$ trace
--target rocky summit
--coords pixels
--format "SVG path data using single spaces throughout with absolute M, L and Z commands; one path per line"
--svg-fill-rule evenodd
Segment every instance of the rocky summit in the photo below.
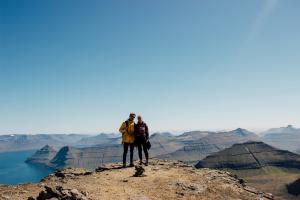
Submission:
M 241 199 L 245 200 L 266 199 L 273 199 L 272 195 L 261 192 L 246 185 L 244 181 L 228 172 L 210 169 L 197 169 L 191 166 L 178 161 L 168 161 L 155 159 L 151 159 L 148 166 L 140 166 L 129 168 L 122 168 L 120 163 L 111 164 L 100 167 L 93 171 L 88 171 L 80 168 L 74 169 L 70 168 L 58 171 L 50 175 L 37 184 L 26 184 L 14 186 L 0 185 L 0 199 L 9 200 L 45 200 L 49 199 L 54 200 L 92 200 L 133 199 L 137 200 L 144 199 L 162 199 L 166 200 L 183 199 L 199 199 L 203 200 L 218 199 Z

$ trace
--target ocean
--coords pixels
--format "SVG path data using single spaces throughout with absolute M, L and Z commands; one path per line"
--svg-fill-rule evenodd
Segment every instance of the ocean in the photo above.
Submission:
M 0 184 L 7 184 L 14 185 L 22 183 L 29 183 L 27 182 L 35 183 L 39 182 L 41 179 L 53 172 L 53 170 L 45 167 L 37 166 L 31 164 L 25 163 L 25 160 L 30 156 L 34 154 L 35 150 L 31 150 L 29 151 L 24 151 L 12 152 L 0 153 Z

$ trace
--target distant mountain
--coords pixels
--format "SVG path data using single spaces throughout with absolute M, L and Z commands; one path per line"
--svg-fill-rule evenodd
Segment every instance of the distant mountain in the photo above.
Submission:
M 106 163 L 121 161 L 122 157 L 122 146 L 120 145 L 111 145 L 109 146 L 95 147 L 77 148 L 68 146 L 62 147 L 59 151 L 51 161 L 49 166 L 53 168 L 64 168 L 71 167 L 82 168 L 86 168 L 90 169 L 95 168 Z
M 26 160 L 27 163 L 31 163 L 35 164 L 37 163 L 45 165 L 49 165 L 51 160 L 54 158 L 57 153 L 57 151 L 54 147 L 47 145 L 45 146 L 39 150 L 35 152 L 35 154 Z
M 187 143 L 200 139 L 212 133 L 213 133 L 215 132 L 203 131 L 189 131 L 191 132 L 186 132 L 176 137 L 177 139 L 178 140 L 182 142 Z
M 175 136 L 171 133 L 169 132 L 158 132 L 154 133 L 154 134 L 158 133 L 164 136 L 170 137 Z
M 185 146 L 169 154 L 159 156 L 159 158 L 184 161 L 190 163 L 195 163 L 202 159 L 208 155 L 226 148 L 236 143 L 240 143 L 253 140 L 258 140 L 258 136 L 255 134 L 244 129 L 239 128 L 233 131 L 216 133 L 212 132 L 194 132 L 186 133 L 176 138 Z
M 150 150 L 150 155 L 153 155 L 153 151 L 155 156 L 166 154 L 173 152 L 183 147 L 183 145 L 180 140 L 179 142 L 173 135 L 168 135 L 159 133 L 155 133 L 150 136 L 150 141 L 152 145 L 151 149 Z
M 298 133 L 300 130 L 300 129 L 296 128 L 292 125 L 289 125 L 285 127 L 276 128 L 272 128 L 266 131 L 262 132 L 262 135 L 273 134 L 291 133 Z
M 299 151 L 300 141 L 300 130 L 299 128 L 295 128 L 291 125 L 290 125 L 286 127 L 277 128 L 273 128 L 267 131 L 263 132 L 263 134 L 262 141 L 263 141 L 276 147 L 282 149 L 288 150 L 293 152 L 297 152 L 298 149 Z
M 300 169 L 300 156 L 291 152 L 283 150 L 277 149 L 269 145 L 262 142 L 248 142 L 240 144 L 235 144 L 229 148 L 223 150 L 208 156 L 204 159 L 200 161 L 196 164 L 196 168 L 215 168 L 244 169 L 257 169 L 262 168 L 268 166 L 272 166 L 288 168 L 293 168 Z
M 119 143 L 120 144 L 100 144 L 96 146 L 90 147 L 78 147 L 66 146 L 61 148 L 52 159 L 48 162 L 43 162 L 48 158 L 46 154 L 44 154 L 46 158 L 44 159 L 35 159 L 36 156 L 34 154 L 33 158 L 27 158 L 32 163 L 45 165 L 49 167 L 56 168 L 63 168 L 72 167 L 87 168 L 92 169 L 104 164 L 105 163 L 119 162 L 122 161 L 123 146 Z M 152 144 L 150 152 L 150 157 L 155 157 L 162 154 L 166 154 L 174 151 L 183 146 L 176 141 L 175 137 L 166 136 L 159 133 L 151 135 L 150 139 Z M 137 160 L 137 150 L 135 150 L 134 156 Z M 36 153 L 38 156 L 40 151 L 42 152 L 45 150 L 41 150 Z M 102 137 L 106 138 L 106 136 L 102 135 L 97 137 Z M 129 154 L 128 157 L 129 160 Z
M 94 136 L 87 137 L 83 138 L 77 142 L 76 141 L 76 146 L 86 146 L 86 147 L 99 145 L 108 144 L 121 144 L 122 141 L 121 134 L 109 134 L 101 133 L 101 134 Z
M 66 145 L 75 145 L 77 141 L 81 140 L 82 138 L 87 137 L 87 135 L 73 134 L 46 134 L 28 135 L 22 134 L 24 135 L 0 135 L 0 152 L 14 151 L 31 150 L 39 149 L 48 144 L 48 145 L 53 146 L 59 148 Z
M 193 163 L 198 161 L 206 156 L 230 146 L 235 143 L 258 139 L 257 136 L 253 133 L 243 129 L 237 129 L 233 131 L 217 133 L 211 132 L 204 132 L 198 131 L 186 132 L 179 136 L 175 136 L 168 133 L 155 133 L 150 136 L 150 141 L 152 145 L 150 152 L 150 156 L 153 157 L 176 160 L 181 160 Z M 68 145 L 60 149 L 47 165 L 54 168 L 77 167 L 81 167 L 92 168 L 104 163 L 114 162 L 122 160 L 122 154 L 123 148 L 121 144 L 121 134 L 100 134 L 98 135 L 85 137 L 71 145 Z M 39 164 L 46 163 L 43 161 L 39 163 L 39 159 L 28 159 Z M 137 151 L 135 151 L 135 158 L 137 158 Z M 41 154 L 39 151 L 37 154 Z M 45 158 L 46 161 L 49 158 Z

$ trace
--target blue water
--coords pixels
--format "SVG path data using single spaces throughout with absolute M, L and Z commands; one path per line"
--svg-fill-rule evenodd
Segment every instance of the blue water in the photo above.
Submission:
M 10 152 L 4 153 L 0 153 L 0 184 L 9 184 L 13 185 L 22 183 L 26 183 L 30 182 L 34 183 L 38 182 L 43 178 L 53 172 L 53 170 L 45 167 L 35 166 L 24 162 L 29 156 L 33 155 L 35 151 L 31 150 L 31 151 Z

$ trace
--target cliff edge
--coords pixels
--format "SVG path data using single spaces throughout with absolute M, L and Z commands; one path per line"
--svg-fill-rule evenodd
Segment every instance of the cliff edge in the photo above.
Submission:
M 71 169 L 71 168 L 56 172 L 43 179 L 39 184 L 25 184 L 14 186 L 0 185 L 0 199 L 10 200 L 9 199 L 39 200 L 43 199 L 60 200 L 68 199 L 69 200 L 109 200 L 116 199 L 120 200 L 125 199 L 145 200 L 151 199 L 155 200 L 162 199 L 166 200 L 183 199 L 200 199 L 204 200 L 217 199 L 241 199 L 245 200 L 264 199 L 273 199 L 272 195 L 260 192 L 253 188 L 247 186 L 243 180 L 227 172 L 218 170 L 206 169 L 196 169 L 191 166 L 178 161 L 168 161 L 155 159 L 151 159 L 148 166 L 138 166 L 131 168 L 122 168 L 120 163 L 106 165 L 98 168 L 94 171 L 89 171 L 82 169 Z

